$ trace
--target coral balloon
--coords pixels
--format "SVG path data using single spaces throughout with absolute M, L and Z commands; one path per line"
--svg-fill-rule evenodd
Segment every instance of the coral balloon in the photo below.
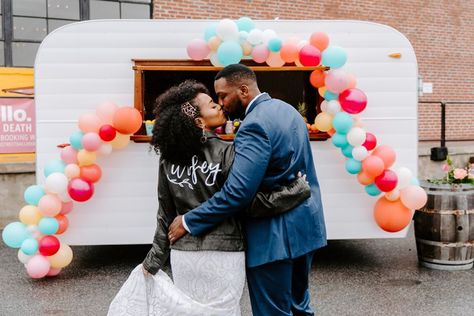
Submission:
M 117 133 L 117 134 L 113 141 L 110 142 L 111 145 L 113 149 L 121 149 L 126 147 L 129 143 L 130 139 L 130 135 L 126 134 Z
M 62 214 L 59 214 L 56 216 L 55 217 L 59 224 L 59 227 L 55 234 L 57 235 L 61 234 L 65 231 L 66 231 L 69 225 L 69 221 L 67 217 L 66 216 Z
M 364 185 L 368 185 L 374 182 L 374 178 L 370 176 L 362 171 L 357 175 L 357 179 L 360 184 Z
M 46 276 L 50 269 L 50 264 L 49 262 L 44 256 L 40 255 L 36 255 L 30 258 L 26 264 L 26 268 L 28 275 L 32 278 L 37 279 L 42 278 Z
M 284 42 L 280 50 L 280 55 L 282 59 L 283 60 L 287 63 L 291 63 L 295 62 L 298 58 L 299 54 L 299 51 L 297 46 L 297 42 L 288 40 L 290 41 L 288 41 Z
M 364 143 L 361 145 L 363 146 L 369 151 L 374 149 L 375 148 L 377 144 L 377 140 L 375 136 L 371 133 L 367 132 L 366 135 L 366 139 Z
M 84 133 L 92 132 L 96 133 L 100 130 L 99 129 L 102 124 L 98 116 L 94 113 L 86 113 L 82 115 L 81 115 L 79 119 L 78 125 L 81 131 Z
M 45 216 L 53 217 L 59 213 L 61 209 L 62 203 L 58 196 L 57 195 L 49 194 L 45 194 L 40 200 L 38 204 L 38 208 L 44 217 Z
M 73 258 L 73 254 L 72 250 L 67 244 L 61 243 L 59 249 L 56 254 L 53 255 L 48 257 L 47 258 L 53 268 L 63 268 L 69 265 Z
M 372 155 L 377 156 L 383 160 L 386 169 L 390 168 L 392 166 L 396 159 L 396 154 L 394 150 L 389 146 L 385 145 L 382 145 L 378 147 L 372 152 Z
M 80 169 L 80 178 L 92 183 L 96 183 L 101 177 L 102 174 L 101 169 L 97 164 L 91 164 L 93 165 L 82 166 Z
M 364 92 L 356 88 L 347 89 L 340 93 L 339 97 L 339 101 L 344 111 L 351 114 L 356 114 L 362 112 L 365 108 L 367 104 L 367 98 Z
M 136 132 L 141 128 L 142 124 L 142 117 L 140 113 L 137 109 L 130 107 L 120 107 L 115 113 L 113 121 L 113 125 L 115 129 L 119 132 L 123 134 L 132 134 Z
M 318 88 L 323 87 L 325 84 L 325 73 L 323 70 L 317 69 L 313 71 L 310 76 L 310 82 L 313 87 Z
M 307 44 L 308 45 L 303 46 L 299 52 L 299 60 L 303 66 L 318 66 L 321 60 L 321 52 L 315 47 L 311 45 Z
M 113 123 L 113 118 L 115 113 L 118 108 L 118 107 L 114 102 L 108 101 L 106 101 L 99 104 L 96 109 L 96 113 L 100 120 L 102 124 L 109 124 L 109 125 Z
M 57 253 L 60 247 L 60 243 L 58 239 L 54 236 L 48 235 L 49 236 L 45 236 L 39 240 L 39 252 L 44 256 L 49 256 L 53 255 Z
M 404 206 L 405 205 L 407 208 L 412 209 L 420 209 L 426 204 L 427 200 L 427 195 L 424 189 L 419 186 L 415 185 L 410 185 L 405 188 L 401 190 L 400 191 L 400 199 Z
M 383 192 L 388 192 L 393 190 L 397 187 L 398 178 L 395 172 L 391 170 L 388 169 L 383 171 L 380 175 L 375 178 L 375 183 L 378 188 Z
M 327 34 L 322 32 L 315 32 L 311 34 L 309 42 L 311 45 L 319 49 L 321 52 L 327 48 L 329 44 L 329 38 Z
M 382 159 L 377 156 L 372 155 L 365 158 L 362 163 L 362 170 L 369 176 L 374 178 L 380 175 L 384 170 L 384 163 Z
M 383 195 L 376 203 L 374 207 L 374 216 L 375 220 L 379 227 L 388 232 L 397 232 L 403 229 L 408 226 L 412 218 L 412 211 L 403 205 L 400 200 L 392 201 L 387 200 Z
M 94 192 L 94 188 L 93 184 L 80 178 L 75 178 L 70 181 L 68 187 L 68 192 L 71 198 L 76 201 L 81 202 L 87 201 L 87 200 L 91 198 Z M 56 213 L 52 216 L 57 215 Z

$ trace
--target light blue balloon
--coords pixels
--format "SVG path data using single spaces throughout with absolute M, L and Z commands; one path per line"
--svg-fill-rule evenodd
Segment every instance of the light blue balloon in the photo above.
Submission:
M 353 158 L 352 151 L 354 147 L 352 145 L 348 145 L 342 148 L 341 149 L 342 154 L 346 157 L 349 158 Z
M 224 67 L 232 64 L 236 64 L 240 62 L 240 61 L 243 56 L 243 52 L 241 47 L 237 42 L 233 41 L 224 41 L 219 47 L 217 51 L 217 55 L 220 65 L 221 63 Z
M 324 96 L 324 97 L 327 101 L 334 100 L 338 100 L 339 96 L 339 94 L 334 93 L 330 91 L 326 90 Z
M 362 165 L 362 163 L 352 158 L 349 158 L 345 163 L 345 167 L 347 172 L 351 174 L 356 174 L 360 172 Z
M 39 200 L 45 195 L 45 192 L 41 186 L 36 185 L 32 185 L 27 188 L 24 193 L 24 200 L 25 200 L 27 204 L 34 205 L 38 205 Z
M 25 239 L 31 237 L 29 232 L 27 230 L 27 226 L 20 222 L 12 222 L 5 227 L 2 233 L 2 239 L 6 245 L 12 248 L 20 248 Z
M 322 56 L 322 64 L 326 66 L 328 66 L 333 69 L 342 67 L 346 62 L 347 60 L 347 55 L 346 51 L 342 48 L 337 46 L 329 46 L 323 51 Z
M 33 255 L 37 252 L 38 248 L 38 242 L 36 239 L 32 238 L 26 238 L 21 245 L 21 250 L 24 254 L 29 255 Z
M 347 146 L 348 144 L 347 138 L 345 134 L 342 134 L 336 133 L 332 135 L 331 140 L 334 146 L 338 147 L 339 148 L 343 148 Z
M 250 32 L 251 30 L 255 28 L 255 24 L 251 18 L 247 17 L 240 17 L 236 22 L 239 31 L 243 31 Z
M 347 134 L 352 127 L 353 125 L 353 119 L 351 115 L 345 112 L 339 112 L 334 116 L 333 121 L 333 127 L 337 132 L 338 133 L 343 134 Z
M 365 191 L 371 196 L 377 196 L 382 192 L 376 187 L 375 183 L 371 183 L 373 184 L 368 185 L 365 187 Z
M 206 42 L 212 37 L 217 35 L 216 30 L 218 24 L 219 23 L 216 22 L 212 23 L 208 26 L 206 28 L 204 32 L 204 38 Z
M 413 185 L 418 185 L 419 187 L 420 183 L 419 181 L 416 177 L 412 177 L 410 183 Z
M 70 135 L 70 142 L 71 146 L 78 150 L 82 149 L 82 139 L 84 135 L 84 133 L 80 131 L 77 131 Z
M 59 223 L 55 218 L 51 217 L 44 217 L 39 221 L 38 227 L 39 231 L 43 234 L 46 235 L 52 235 L 56 233 L 59 228 Z
M 55 172 L 65 173 L 64 172 L 65 168 L 65 164 L 61 159 L 57 158 L 47 162 L 44 168 L 44 173 L 45 177 L 47 177 L 51 174 Z
M 273 52 L 278 52 L 281 50 L 282 44 L 282 40 L 278 38 L 271 38 L 268 42 L 267 46 L 270 51 Z

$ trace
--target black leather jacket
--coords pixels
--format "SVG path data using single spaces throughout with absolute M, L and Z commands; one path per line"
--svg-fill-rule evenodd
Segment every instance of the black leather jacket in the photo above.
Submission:
M 143 262 L 144 268 L 154 275 L 159 269 L 168 270 L 170 245 L 167 235 L 170 224 L 177 215 L 183 215 L 204 202 L 221 189 L 226 179 L 234 157 L 234 151 L 232 143 L 226 142 L 213 133 L 207 133 L 208 140 L 203 146 L 203 158 L 193 157 L 189 164 L 185 166 L 171 164 L 162 159 L 159 166 L 158 194 L 159 206 L 157 217 L 157 226 L 152 247 Z M 173 249 L 189 251 L 211 250 L 216 251 L 244 251 L 244 241 L 241 220 L 237 218 L 229 218 L 205 235 L 199 236 L 194 236 L 187 234 L 170 247 Z M 285 187 L 276 188 L 272 193 L 258 193 L 251 208 L 247 213 L 247 217 L 253 211 L 254 217 L 272 216 L 287 211 L 302 202 L 310 196 L 310 189 L 305 180 L 297 179 L 291 184 Z

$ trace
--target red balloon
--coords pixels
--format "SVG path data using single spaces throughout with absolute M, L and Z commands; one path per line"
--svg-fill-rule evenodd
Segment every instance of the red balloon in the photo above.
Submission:
M 308 44 L 308 45 L 303 46 L 299 53 L 299 59 L 302 65 L 305 66 L 318 66 L 320 62 L 321 58 L 321 52 L 317 48 L 313 46 Z
M 109 125 L 103 125 L 99 130 L 99 135 L 102 140 L 107 142 L 111 141 L 115 138 L 116 134 L 116 130 L 113 126 Z
M 392 201 L 387 200 L 383 195 L 376 203 L 374 207 L 374 216 L 375 220 L 379 227 L 388 232 L 397 232 L 405 228 L 409 224 L 411 220 L 413 215 L 410 209 L 406 208 L 401 202 L 400 200 Z
M 73 178 L 75 179 L 71 179 L 68 185 L 68 192 L 71 198 L 76 201 L 81 202 L 86 201 L 91 198 L 94 192 L 94 188 L 93 184 L 83 179 L 79 178 Z
M 101 173 L 101 169 L 97 164 L 94 164 L 90 165 L 80 166 L 80 178 L 87 181 L 92 183 L 96 183 L 101 177 L 102 171 Z
M 339 97 L 339 101 L 342 108 L 345 112 L 352 114 L 356 114 L 362 112 L 365 108 L 367 104 L 367 98 L 364 92 L 356 88 L 347 89 L 340 93 Z
M 55 216 L 59 224 L 59 227 L 55 234 L 57 235 L 61 234 L 68 228 L 69 222 L 68 218 L 64 215 L 63 214 L 59 214 Z
M 377 140 L 374 134 L 366 132 L 366 141 L 361 145 L 365 147 L 368 151 L 372 150 L 376 147 L 377 143 Z
M 49 256 L 54 255 L 58 251 L 60 247 L 60 243 L 58 239 L 56 237 L 51 235 L 47 235 L 40 239 L 39 244 L 39 252 L 44 256 Z
M 377 176 L 375 179 L 375 183 L 376 185 L 381 191 L 386 192 L 392 191 L 396 187 L 398 180 L 398 178 L 395 172 L 391 170 L 388 169 L 383 171 L 381 175 Z

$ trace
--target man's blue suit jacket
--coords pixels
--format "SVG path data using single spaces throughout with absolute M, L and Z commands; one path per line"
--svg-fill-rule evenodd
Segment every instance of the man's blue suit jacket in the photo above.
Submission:
M 292 210 L 276 217 L 252 219 L 246 218 L 244 222 L 247 244 L 247 267 L 253 267 L 279 260 L 298 257 L 326 245 L 326 233 L 319 185 L 316 174 L 306 125 L 301 116 L 292 106 L 280 100 L 272 98 L 264 92 L 251 104 L 235 138 L 234 143 L 236 152 L 234 162 L 223 188 L 210 199 L 185 215 L 185 221 L 192 235 L 200 235 L 209 230 L 229 216 L 234 216 L 249 206 L 258 190 L 267 191 L 278 185 L 287 184 L 300 171 L 306 175 L 311 187 L 311 197 Z

